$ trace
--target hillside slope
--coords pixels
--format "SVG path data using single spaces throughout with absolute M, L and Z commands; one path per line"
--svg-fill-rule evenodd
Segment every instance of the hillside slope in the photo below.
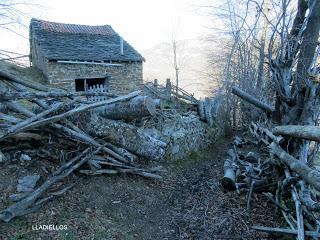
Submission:
M 208 61 L 208 56 L 216 47 L 214 44 L 199 40 L 182 40 L 184 41 L 177 41 L 178 62 L 180 66 L 180 76 L 179 74 L 180 81 L 179 86 L 190 92 L 195 94 L 196 97 L 203 97 L 211 95 L 212 90 L 218 85 L 209 76 L 210 71 Z M 164 83 L 166 78 L 170 78 L 175 83 L 175 72 L 173 66 L 173 52 L 171 43 L 161 43 L 149 49 L 142 51 L 142 55 L 145 57 L 146 61 L 144 64 L 144 81 L 153 81 L 156 77 L 160 83 Z

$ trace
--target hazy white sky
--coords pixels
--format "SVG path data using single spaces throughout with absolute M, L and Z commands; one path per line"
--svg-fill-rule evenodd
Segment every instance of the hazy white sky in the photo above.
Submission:
M 200 13 L 199 6 L 202 1 L 190 0 L 84 0 L 37 0 L 35 1 L 27 1 L 37 3 L 41 5 L 40 7 L 32 7 L 27 10 L 29 17 L 34 17 L 50 21 L 69 23 L 93 25 L 100 25 L 109 24 L 139 51 L 152 47 L 158 43 L 171 41 L 172 37 L 172 33 L 175 32 L 178 39 L 192 39 L 200 37 L 206 33 L 207 19 Z M 28 48 L 28 34 L 26 28 L 23 33 L 27 38 L 22 38 L 9 33 L 3 30 L 0 30 L 1 37 L 0 42 L 2 49 L 11 50 L 17 52 L 26 52 Z M 29 19 L 23 20 L 28 21 Z

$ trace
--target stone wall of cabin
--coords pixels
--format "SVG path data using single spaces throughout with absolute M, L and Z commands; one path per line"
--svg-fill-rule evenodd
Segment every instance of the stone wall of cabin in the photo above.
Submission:
M 48 62 L 43 53 L 38 42 L 35 38 L 30 38 L 30 49 L 32 65 L 37 68 L 43 73 L 46 78 L 48 78 Z
M 48 61 L 44 56 L 39 45 L 35 39 L 31 37 L 30 44 L 31 48 L 30 49 L 32 60 L 32 64 L 41 71 L 48 80 L 50 84 L 60 87 L 66 88 L 75 91 L 75 79 L 84 78 L 103 78 L 107 76 L 109 77 L 109 86 L 111 91 L 120 94 L 125 93 L 142 88 L 143 80 L 143 62 L 135 62 L 119 63 L 123 66 L 108 66 L 89 64 L 69 64 L 59 63 L 55 61 Z
M 86 78 L 103 78 L 108 76 L 109 82 L 110 90 L 119 93 L 127 93 L 134 90 L 141 89 L 143 82 L 143 69 L 142 62 L 134 62 L 122 63 L 121 62 L 122 66 L 108 66 L 89 64 L 67 64 L 50 61 L 48 63 L 48 74 L 47 76 L 50 83 L 57 86 L 67 88 L 74 90 L 75 88 L 75 79 Z

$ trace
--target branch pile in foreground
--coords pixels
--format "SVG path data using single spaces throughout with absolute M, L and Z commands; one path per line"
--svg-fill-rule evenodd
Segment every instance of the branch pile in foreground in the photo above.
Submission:
M 47 178 L 42 185 L 27 194 L 19 201 L 0 212 L 0 220 L 7 222 L 15 217 L 24 215 L 37 210 L 46 202 L 54 197 L 67 191 L 69 186 L 58 191 L 53 190 L 57 182 L 63 182 L 75 172 L 86 175 L 109 174 L 132 174 L 151 179 L 161 179 L 159 167 L 151 168 L 146 168 L 137 162 L 137 157 L 159 159 L 162 152 L 163 144 L 156 151 L 154 147 L 159 143 L 150 141 L 143 133 L 135 133 L 142 138 L 138 142 L 134 135 L 119 134 L 126 126 L 129 130 L 134 126 L 118 121 L 105 119 L 104 124 L 110 124 L 109 129 L 115 133 L 107 139 L 97 137 L 91 133 L 96 129 L 88 129 L 88 121 L 91 115 L 98 115 L 102 118 L 107 118 L 126 120 L 131 120 L 153 115 L 159 104 L 158 100 L 143 96 L 139 90 L 125 95 L 119 96 L 109 93 L 97 93 L 93 92 L 79 93 L 71 93 L 64 90 L 45 86 L 31 81 L 22 81 L 6 73 L 0 71 L 0 132 L 1 154 L 5 154 L 11 157 L 16 155 L 19 150 L 26 149 L 35 161 L 39 159 L 50 159 L 56 167 L 55 171 L 47 173 Z M 86 96 L 96 96 L 97 94 L 103 95 L 107 100 L 92 103 L 86 100 Z M 152 155 L 142 151 L 143 147 L 154 143 Z M 121 142 L 116 140 L 121 137 Z M 113 125 L 108 121 L 113 121 Z M 126 145 L 124 142 L 131 143 Z
M 318 201 L 320 186 L 320 172 L 311 168 L 302 161 L 297 159 L 282 148 L 285 144 L 284 139 L 279 136 L 275 136 L 272 132 L 258 124 L 252 123 L 249 128 L 251 137 L 246 133 L 243 138 L 236 137 L 241 140 L 242 144 L 238 144 L 228 151 L 229 159 L 225 160 L 224 171 L 224 176 L 222 180 L 222 186 L 227 190 L 237 190 L 238 193 L 247 192 L 247 211 L 251 210 L 251 201 L 253 201 L 253 194 L 261 194 L 278 209 L 287 223 L 289 228 L 285 227 L 274 228 L 254 226 L 253 229 L 274 234 L 289 235 L 294 235 L 299 239 L 305 239 L 305 236 L 315 239 L 319 238 L 320 223 L 319 218 L 320 205 Z M 283 132 L 297 135 L 297 127 L 292 132 L 292 128 L 280 127 L 273 131 L 277 133 Z M 251 145 L 250 148 L 259 148 L 259 153 L 251 152 L 246 154 L 240 149 L 246 145 Z M 309 129 L 301 129 L 299 126 L 300 132 L 307 133 Z M 302 138 L 306 138 L 308 134 L 304 134 Z

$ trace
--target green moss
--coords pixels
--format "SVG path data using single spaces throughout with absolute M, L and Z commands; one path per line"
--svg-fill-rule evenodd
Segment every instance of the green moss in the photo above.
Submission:
M 181 159 L 175 160 L 170 160 L 168 161 L 170 165 L 174 167 L 183 168 L 191 165 L 196 162 L 203 160 L 205 158 L 205 154 L 203 152 L 199 151 L 192 151 L 188 156 Z

